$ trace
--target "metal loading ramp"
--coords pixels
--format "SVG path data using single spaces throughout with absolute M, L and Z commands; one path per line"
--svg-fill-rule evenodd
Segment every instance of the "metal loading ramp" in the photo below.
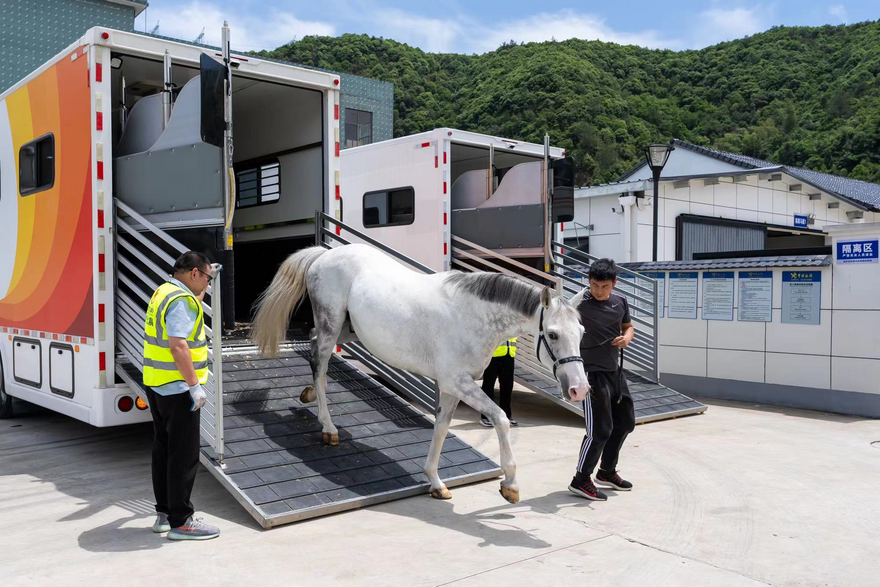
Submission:
M 706 412 L 707 406 L 696 401 L 689 397 L 628 370 L 624 371 L 633 401 L 637 424 Z M 552 400 L 573 412 L 584 417 L 584 411 L 581 405 L 565 401 L 558 389 L 555 380 L 516 366 L 514 379 L 523 386 Z
M 426 493 L 429 487 L 422 469 L 433 432 L 433 422 L 415 408 L 357 368 L 334 355 L 329 365 L 327 401 L 340 435 L 340 445 L 331 448 L 322 444 L 316 404 L 303 405 L 298 398 L 305 387 L 311 384 L 308 344 L 288 344 L 277 359 L 265 359 L 252 348 L 225 349 L 223 361 L 223 401 L 225 436 L 225 456 L 222 468 L 209 444 L 203 443 L 201 461 L 208 469 L 254 517 L 264 528 Z M 440 476 L 449 487 L 495 478 L 502 474 L 498 465 L 451 434 L 447 435 L 441 455 Z

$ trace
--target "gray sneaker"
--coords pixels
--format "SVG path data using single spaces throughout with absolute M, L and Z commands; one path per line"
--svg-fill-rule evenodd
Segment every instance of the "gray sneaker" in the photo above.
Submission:
M 170 531 L 171 528 L 168 519 L 167 514 L 161 513 L 157 513 L 157 517 L 152 527 L 152 531 L 156 533 L 164 533 Z
M 205 523 L 200 519 L 195 519 L 191 517 L 181 526 L 170 530 L 168 534 L 168 538 L 174 540 L 205 540 L 217 537 L 220 533 L 219 528 Z

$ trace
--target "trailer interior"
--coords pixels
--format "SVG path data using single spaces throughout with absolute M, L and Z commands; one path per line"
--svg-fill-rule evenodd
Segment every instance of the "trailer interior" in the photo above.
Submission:
M 322 210 L 325 192 L 324 144 L 324 92 L 233 73 L 233 164 L 235 184 L 235 210 L 232 225 L 235 245 L 232 253 L 222 250 L 223 214 L 222 152 L 219 147 L 204 141 L 200 131 L 202 100 L 199 68 L 172 63 L 171 78 L 173 82 L 171 115 L 166 126 L 163 113 L 163 61 L 114 54 L 112 73 L 112 125 L 114 141 L 114 195 L 190 248 L 206 253 L 210 259 L 224 264 L 224 326 L 250 321 L 252 304 L 270 281 L 280 263 L 287 255 L 313 243 L 315 210 Z

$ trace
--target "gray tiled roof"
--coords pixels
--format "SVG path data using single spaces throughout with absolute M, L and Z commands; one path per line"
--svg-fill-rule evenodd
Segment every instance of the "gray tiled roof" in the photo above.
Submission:
M 672 139 L 672 145 L 679 147 L 701 154 L 747 169 L 754 169 L 770 167 L 782 167 L 786 173 L 793 177 L 828 193 L 880 212 L 880 185 L 868 182 L 771 162 L 739 154 L 701 146 L 677 139 Z M 647 163 L 641 162 L 619 179 L 624 180 Z
M 722 269 L 771 268 L 804 267 L 823 267 L 832 265 L 832 255 L 802 255 L 798 256 L 773 256 L 742 258 L 682 261 L 668 261 L 621 263 L 623 267 L 637 272 L 650 271 L 715 270 Z

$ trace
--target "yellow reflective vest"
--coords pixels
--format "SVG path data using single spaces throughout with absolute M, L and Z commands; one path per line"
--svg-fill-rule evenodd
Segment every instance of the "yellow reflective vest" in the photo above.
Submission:
M 507 356 L 509 351 L 510 357 L 515 357 L 516 353 L 516 346 L 517 338 L 511 338 L 504 344 L 495 349 L 493 353 L 493 357 L 500 357 Z
M 155 387 L 176 381 L 185 381 L 184 377 L 175 364 L 170 348 L 165 319 L 166 312 L 172 302 L 186 296 L 198 309 L 198 317 L 193 330 L 186 339 L 188 344 L 196 374 L 200 384 L 206 383 L 208 378 L 208 352 L 204 324 L 204 316 L 201 304 L 191 293 L 174 284 L 167 282 L 155 290 L 148 307 L 145 319 L 143 361 L 144 359 L 143 381 L 146 386 Z

